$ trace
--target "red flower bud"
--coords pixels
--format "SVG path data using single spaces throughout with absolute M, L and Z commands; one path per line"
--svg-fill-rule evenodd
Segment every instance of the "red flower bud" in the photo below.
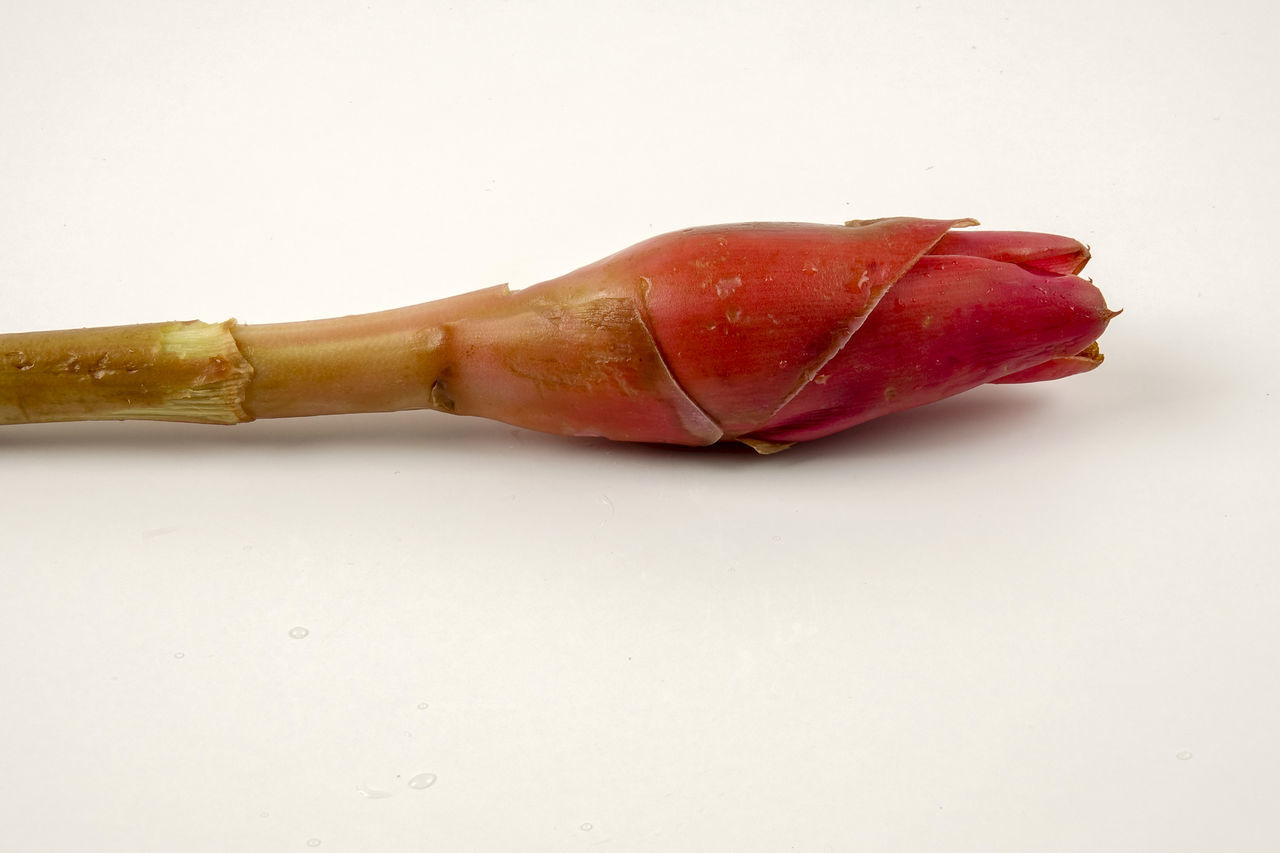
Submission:
M 829 434 L 883 414 L 933 401 L 987 382 L 1041 380 L 1082 372 L 1101 363 L 1094 343 L 1112 316 L 1096 287 L 1074 276 L 1089 258 L 1083 245 L 1063 237 L 1015 232 L 952 232 L 951 227 L 975 223 L 897 218 L 837 225 L 749 224 L 690 229 L 657 237 L 557 279 L 511 294 L 506 310 L 448 325 L 459 354 L 440 387 L 454 412 L 487 416 L 549 432 L 696 445 L 737 438 L 763 449 Z

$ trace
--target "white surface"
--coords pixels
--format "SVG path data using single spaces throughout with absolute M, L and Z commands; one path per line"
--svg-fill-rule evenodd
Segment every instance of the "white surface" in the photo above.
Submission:
M 1280 841 L 1277 534 L 1275 206 L 1275 13 L 1269 3 L 665 4 L 375 3 L 9 3 L 0 8 L 0 297 L 4 331 L 184 318 L 299 319 L 391 307 L 504 281 L 527 286 L 664 230 L 721 221 L 975 215 L 991 227 L 1069 232 L 1094 246 L 1091 274 L 1123 314 L 1104 338 L 1101 370 L 1054 384 L 994 387 L 766 459 L 745 452 L 660 450 L 554 438 L 432 413 L 260 423 L 230 429 L 148 424 L 35 425 L 1 430 L 0 818 L 6 850 L 302 851 L 556 850 L 1274 850 Z

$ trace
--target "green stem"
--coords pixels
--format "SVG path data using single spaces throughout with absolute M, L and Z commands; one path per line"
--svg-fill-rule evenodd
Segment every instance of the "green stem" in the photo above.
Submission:
M 433 395 L 436 380 L 449 365 L 448 324 L 474 310 L 506 301 L 506 286 L 394 310 L 332 319 L 263 325 L 211 324 L 194 321 L 0 335 L 0 424 L 64 421 L 138 419 L 230 424 L 265 418 L 449 407 Z

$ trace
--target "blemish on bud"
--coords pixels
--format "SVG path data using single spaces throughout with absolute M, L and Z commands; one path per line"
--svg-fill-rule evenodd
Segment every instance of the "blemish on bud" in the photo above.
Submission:
M 439 350 L 443 345 L 445 341 L 445 333 L 439 326 L 433 326 L 425 331 L 422 335 L 422 345 L 428 352 Z
M 716 292 L 719 297 L 723 299 L 731 295 L 739 289 L 742 285 L 742 280 L 740 276 L 734 276 L 732 277 L 719 280 L 716 284 Z
M 784 359 L 778 362 L 778 368 L 786 368 L 789 364 L 789 360 Z
M 812 261 L 807 261 L 802 267 L 802 272 L 812 275 L 818 273 L 818 267 L 816 263 Z
M 884 390 L 883 395 L 886 402 L 892 401 L 898 395 L 898 390 L 895 386 L 889 385 Z
M 819 374 L 814 377 L 813 381 L 815 384 L 822 385 L 826 384 L 830 377 L 830 374 Z
M 926 315 L 922 321 L 922 328 L 926 329 L 930 327 L 934 319 L 932 315 Z
M 737 306 L 733 306 L 726 310 L 725 315 L 726 320 L 731 323 L 736 323 L 740 321 L 743 313 L 741 307 Z

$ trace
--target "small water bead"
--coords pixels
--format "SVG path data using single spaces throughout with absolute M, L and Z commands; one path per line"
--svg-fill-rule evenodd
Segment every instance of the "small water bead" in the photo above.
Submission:
M 420 710 L 426 710 L 429 708 L 429 704 L 425 702 L 421 702 L 416 706 Z
M 317 838 L 311 838 L 306 841 L 306 845 L 309 847 L 317 847 L 321 845 L 321 840 Z
M 580 825 L 580 829 L 583 831 L 590 831 L 594 828 L 592 823 L 588 822 L 585 822 Z
M 438 776 L 433 773 L 421 773 L 411 778 L 407 783 L 409 787 L 418 790 L 427 789 L 436 783 Z
M 301 639 L 305 638 L 309 635 L 309 631 L 306 627 L 297 626 L 290 629 L 288 633 L 289 636 L 294 639 Z
M 368 788 L 362 786 L 357 789 L 358 793 L 363 797 L 369 799 L 384 799 L 392 796 L 391 792 L 375 789 Z
M 175 652 L 173 656 L 176 659 L 182 659 L 186 656 L 184 652 Z
M 1189 760 L 1193 757 L 1193 753 L 1189 751 L 1179 751 L 1175 757 L 1179 760 L 1185 761 Z

